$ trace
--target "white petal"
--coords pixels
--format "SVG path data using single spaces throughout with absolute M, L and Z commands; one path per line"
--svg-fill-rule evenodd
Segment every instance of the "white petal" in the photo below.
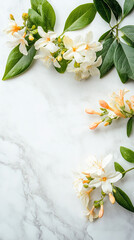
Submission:
M 87 33 L 85 38 L 85 42 L 88 43 L 90 43 L 93 39 L 93 33 L 91 31 Z
M 45 32 L 41 26 L 38 26 L 38 33 L 42 38 L 46 38 L 47 33 Z
M 101 75 L 100 74 L 100 73 L 99 69 L 94 66 L 91 66 L 89 69 L 91 76 Z
M 63 58 L 67 60 L 72 60 L 74 55 L 72 49 L 69 50 L 63 54 Z
M 67 49 L 69 49 L 73 47 L 73 40 L 67 36 L 64 36 L 63 41 L 64 44 Z
M 59 47 L 54 44 L 55 43 L 49 42 L 46 46 L 46 47 L 51 53 L 55 53 L 54 52 L 58 51 Z
M 111 161 L 112 163 L 113 156 L 114 155 L 110 154 L 106 156 L 102 161 L 102 168 L 105 168 Z
M 27 49 L 24 43 L 23 45 L 22 42 L 19 46 L 19 49 L 22 54 L 27 55 L 28 55 Z
M 97 178 L 93 180 L 89 183 L 89 187 L 96 187 L 97 188 L 101 186 L 101 181 Z
M 110 182 L 113 183 L 117 182 L 118 181 L 122 178 L 122 174 L 118 172 L 116 172 L 114 176 L 109 179 Z
M 76 72 L 75 75 L 75 79 L 78 81 L 80 81 L 82 78 L 80 70 L 79 72 Z
M 100 56 L 95 63 L 94 66 L 99 67 L 102 63 L 102 57 Z
M 82 41 L 82 37 L 79 35 L 80 36 L 76 36 L 74 40 L 74 46 L 77 45 L 81 44 L 79 45 L 81 45 Z
M 79 53 L 78 52 L 74 52 L 74 58 L 78 64 L 79 63 L 80 63 L 84 61 L 84 57 Z
M 61 67 L 57 60 L 54 60 L 53 63 L 55 67 L 60 68 L 61 68 Z
M 45 39 L 44 38 L 40 38 L 40 39 L 36 41 L 34 45 L 36 50 L 40 49 L 42 47 L 46 46 L 47 43 Z
M 107 194 L 112 192 L 112 186 L 110 182 L 108 181 L 104 182 L 102 182 L 102 188 L 103 192 Z
M 55 40 L 57 36 L 55 32 L 49 31 L 48 30 L 48 34 L 49 36 L 51 41 Z

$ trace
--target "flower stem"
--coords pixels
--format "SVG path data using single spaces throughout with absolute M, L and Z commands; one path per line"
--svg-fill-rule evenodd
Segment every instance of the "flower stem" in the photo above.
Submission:
M 133 168 L 131 168 L 123 172 L 122 173 L 122 174 L 126 174 L 128 172 L 132 170 L 134 170 L 134 166 Z

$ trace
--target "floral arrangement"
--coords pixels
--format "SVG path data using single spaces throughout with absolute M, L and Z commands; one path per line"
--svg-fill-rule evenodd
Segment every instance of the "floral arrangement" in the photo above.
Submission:
M 101 160 L 97 160 L 95 156 L 91 156 L 89 157 L 85 168 L 80 171 L 74 173 L 75 176 L 74 187 L 78 198 L 80 198 L 85 208 L 85 214 L 91 223 L 94 219 L 102 218 L 104 211 L 104 205 L 106 197 L 108 196 L 110 203 L 113 204 L 116 202 L 124 208 L 134 213 L 134 207 L 130 199 L 125 192 L 118 187 L 113 184 L 125 177 L 125 174 L 129 172 L 134 169 L 134 167 L 130 168 L 131 169 L 126 170 L 118 163 L 113 161 L 113 156 L 110 154 Z M 120 149 L 122 155 L 125 160 L 131 163 L 134 163 L 134 152 L 128 148 L 122 147 Z M 98 195 L 95 195 L 97 191 Z
M 44 0 L 40 1 L 31 0 L 31 9 L 29 9 L 28 13 L 23 13 L 22 16 L 23 21 L 23 25 L 19 26 L 16 22 L 14 16 L 10 13 L 10 18 L 9 27 L 4 31 L 12 38 L 7 44 L 13 48 L 8 58 L 3 80 L 9 79 L 21 73 L 27 69 L 30 65 L 34 59 L 40 59 L 48 68 L 52 63 L 55 68 L 59 73 L 63 73 L 66 71 L 75 73 L 76 78 L 77 80 L 86 79 L 90 76 L 98 75 L 99 71 L 98 67 L 102 64 L 101 56 L 97 57 L 96 53 L 102 50 L 102 44 L 99 42 L 93 42 L 93 37 L 92 32 L 88 32 L 84 38 L 77 36 L 74 40 L 64 34 L 68 31 L 74 31 L 82 28 L 86 26 L 93 21 L 96 13 L 95 7 L 93 3 L 84 4 L 74 9 L 67 19 L 64 28 L 63 33 L 58 37 L 54 31 L 55 22 L 56 18 L 54 10 L 48 1 Z
M 85 109 L 85 112 L 88 114 L 94 114 L 98 115 L 103 118 L 102 119 L 90 125 L 89 128 L 92 130 L 98 127 L 100 125 L 98 124 L 104 123 L 104 126 L 109 126 L 112 122 L 113 120 L 121 118 L 129 118 L 127 125 L 127 136 L 129 137 L 132 131 L 132 125 L 134 113 L 134 96 L 131 97 L 130 100 L 124 100 L 124 95 L 130 90 L 125 89 L 119 91 L 119 95 L 114 92 L 111 96 L 111 100 L 109 105 L 105 100 L 100 100 L 99 103 L 101 107 L 101 109 L 100 107 L 101 112 L 98 112 L 91 109 Z

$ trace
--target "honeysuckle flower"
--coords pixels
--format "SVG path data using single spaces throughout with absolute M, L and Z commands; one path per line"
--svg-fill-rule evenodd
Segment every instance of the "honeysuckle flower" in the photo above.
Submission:
M 19 32 L 15 32 L 13 35 L 12 41 L 9 41 L 8 44 L 10 47 L 17 47 L 15 46 L 19 45 L 19 50 L 22 54 L 26 55 L 28 54 L 26 46 L 28 46 L 28 43 L 26 39 L 25 40 L 26 34 L 25 29 L 20 30 Z
M 85 50 L 84 48 L 83 54 L 88 57 L 88 52 L 92 51 L 97 52 L 101 50 L 102 50 L 103 47 L 101 43 L 97 42 L 93 42 L 93 34 L 91 31 L 87 33 L 84 40 L 85 46 Z
M 93 223 L 94 219 L 96 219 L 100 216 L 97 214 L 96 214 L 94 210 L 95 210 L 95 209 L 94 205 L 91 209 L 92 210 L 87 210 L 85 213 L 86 216 L 91 223 L 92 221 Z
M 52 64 L 56 67 L 59 68 L 61 67 L 57 60 L 56 61 L 56 57 L 55 59 L 50 52 L 46 47 L 42 47 L 41 49 L 40 47 L 39 53 L 38 51 L 37 55 L 35 55 L 34 59 L 41 59 L 44 64 L 44 65 L 48 67 Z
M 67 71 L 69 72 L 73 72 L 75 73 L 75 77 L 77 81 L 81 80 L 88 79 L 90 75 L 91 76 L 99 75 L 100 73 L 98 67 L 101 65 L 102 61 L 101 57 L 99 57 L 96 61 L 96 56 L 95 54 L 91 54 L 91 58 L 89 62 L 84 62 L 80 64 L 76 64 L 76 67 L 74 62 L 71 62 L 68 66 Z
M 21 30 L 21 27 L 17 25 L 18 24 L 14 21 L 16 20 L 11 20 L 10 18 L 9 22 L 9 26 L 3 31 L 8 34 L 15 35 L 13 34 Z
M 84 50 L 85 46 L 80 36 L 78 36 L 73 40 L 67 36 L 64 36 L 63 41 L 64 44 L 66 49 L 68 50 L 63 54 L 63 58 L 67 60 L 73 60 L 73 57 L 77 63 L 80 63 L 84 61 L 84 56 L 82 56 L 81 52 Z
M 118 172 L 115 171 L 114 166 L 112 159 L 113 158 L 111 154 L 109 154 L 109 155 L 100 161 L 98 161 L 94 158 L 91 159 L 89 165 L 89 173 L 90 173 L 92 178 L 95 178 L 89 183 L 89 187 L 97 187 L 95 188 L 101 187 L 104 193 L 108 194 L 112 192 L 112 183 L 114 183 L 121 179 L 122 178 L 122 174 Z
M 104 126 L 107 126 L 111 124 L 114 119 L 125 118 L 132 118 L 130 117 L 134 116 L 134 96 L 131 97 L 130 100 L 126 100 L 126 102 L 124 98 L 125 94 L 129 91 L 126 89 L 119 91 L 119 95 L 114 92 L 111 96 L 111 100 L 109 105 L 106 101 L 102 100 L 99 101 L 99 105 L 102 107 L 100 108 L 101 112 L 95 111 L 93 110 L 91 111 L 87 109 L 84 111 L 89 114 L 94 114 L 99 115 L 103 117 L 101 120 L 94 123 L 89 126 L 89 127 L 91 130 L 96 128 L 100 123 L 104 122 Z
M 38 50 L 43 47 L 45 47 L 52 53 L 56 52 L 59 48 L 59 47 L 54 44 L 53 41 L 55 40 L 56 36 L 56 34 L 54 32 L 50 31 L 49 31 L 46 33 L 43 29 L 43 28 L 39 26 L 38 29 L 38 33 L 41 37 L 40 39 L 36 41 L 35 45 L 35 49 Z

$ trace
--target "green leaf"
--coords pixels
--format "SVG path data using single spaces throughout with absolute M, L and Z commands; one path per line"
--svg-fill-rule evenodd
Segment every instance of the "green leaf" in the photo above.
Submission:
M 102 64 L 100 68 L 100 76 L 101 78 L 107 73 L 111 70 L 114 64 L 114 58 L 113 60 L 115 50 L 117 46 L 117 42 L 118 41 L 114 40 L 114 38 L 110 38 L 106 40 L 103 45 L 103 49 L 99 52 L 97 53 L 97 57 L 102 56 Z
M 131 150 L 127 148 L 121 146 L 120 149 L 121 154 L 123 158 L 127 161 L 131 163 L 134 163 L 134 152 Z
M 33 9 L 29 9 L 28 13 L 29 17 L 29 19 L 32 23 L 32 24 L 37 26 L 35 27 L 41 26 L 46 32 L 46 27 L 44 22 L 42 16 L 34 10 Z
M 110 1 L 112 0 L 104 0 L 105 2 L 109 7 L 112 11 L 117 21 L 118 19 L 122 14 L 122 9 L 118 2 L 115 0 Z
M 111 37 L 111 30 L 110 30 L 106 32 L 99 38 L 99 42 L 101 42 L 108 38 L 109 37 Z
M 132 117 L 128 120 L 127 127 L 127 136 L 129 137 L 132 131 L 132 127 L 133 119 Z
M 125 0 L 123 14 L 124 12 L 124 17 L 125 17 L 131 12 L 134 7 L 134 0 Z
M 131 47 L 121 42 L 119 42 L 117 47 L 115 51 L 114 58 L 114 63 L 121 80 L 124 84 L 128 79 L 133 79 L 134 81 L 134 60 L 133 62 L 134 54 L 134 48 Z
M 129 46 L 134 47 L 134 42 L 133 42 L 125 35 L 123 35 L 122 38 Z
M 43 0 L 31 0 L 31 4 L 32 10 L 33 8 L 36 12 L 40 13 L 39 8 L 40 5 L 42 5 Z
M 107 4 L 103 1 L 105 0 L 94 0 L 94 3 L 96 8 L 98 12 L 101 16 L 106 22 L 110 23 L 111 17 L 111 11 Z
M 95 17 L 96 13 L 96 11 L 95 7 L 93 3 L 86 3 L 88 4 L 84 4 L 79 6 L 72 11 L 68 17 L 65 23 L 64 32 L 71 31 L 73 31 L 81 29 L 85 27 L 92 22 Z
M 114 166 L 116 171 L 122 173 L 122 178 L 123 176 L 124 178 L 125 173 L 122 172 L 125 172 L 124 168 L 118 163 L 116 162 L 114 162 Z
M 31 64 L 35 55 L 36 51 L 33 44 L 33 46 L 30 47 L 28 51 L 28 55 L 23 55 L 19 50 L 19 46 L 15 47 L 11 52 L 8 58 L 5 71 L 3 78 L 3 80 L 9 79 L 18 75 L 26 70 Z
M 128 39 L 129 38 L 134 44 L 134 25 L 128 25 L 120 29 L 123 34 L 124 32 L 125 37 L 126 35 Z
M 48 30 L 52 30 L 53 32 L 54 28 L 56 19 L 56 16 L 53 8 L 50 3 L 46 0 L 44 0 L 42 6 L 42 17 L 45 25 L 47 29 Z
M 68 61 L 64 59 L 61 59 L 63 60 L 59 62 L 59 63 L 61 67 L 62 68 L 58 68 L 56 67 L 54 68 L 58 71 L 56 72 L 63 73 L 65 72 L 68 65 Z
M 124 208 L 132 212 L 134 212 L 134 207 L 130 199 L 124 191 L 123 191 L 119 188 L 114 186 L 114 188 L 116 192 L 113 192 L 113 194 L 115 198 L 116 202 Z

